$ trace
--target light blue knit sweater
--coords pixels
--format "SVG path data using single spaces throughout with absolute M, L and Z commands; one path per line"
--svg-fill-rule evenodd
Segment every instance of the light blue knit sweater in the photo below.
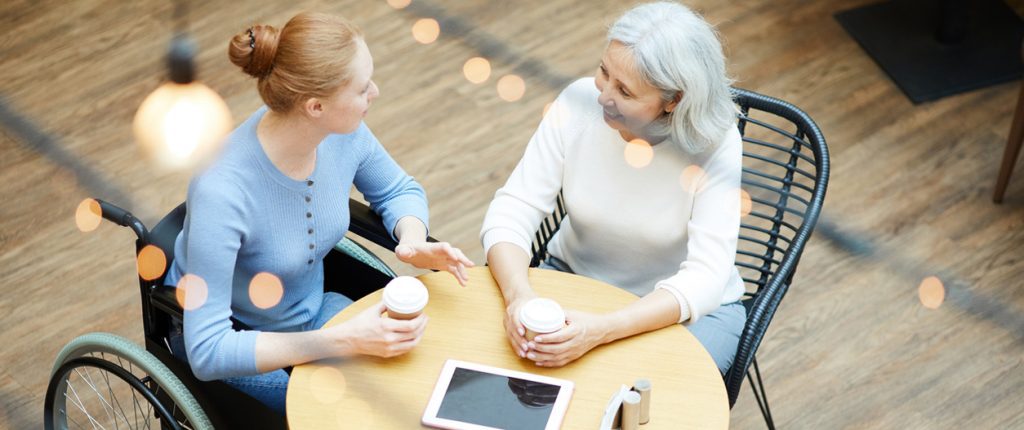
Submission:
M 230 320 L 232 316 L 258 331 L 305 331 L 320 308 L 323 297 L 323 258 L 349 229 L 348 197 L 353 184 L 362 193 L 375 211 L 382 216 L 387 230 L 393 232 L 397 221 L 404 216 L 415 216 L 428 225 L 428 208 L 424 190 L 394 162 L 364 123 L 352 134 L 328 136 L 318 147 L 315 170 L 307 180 L 292 180 L 277 169 L 262 149 L 256 134 L 256 127 L 266 110 L 264 106 L 230 134 L 223 154 L 210 168 L 193 179 L 188 188 L 186 224 L 176 240 L 174 261 L 165 283 L 175 286 L 185 273 L 197 275 L 207 284 L 207 298 L 201 306 L 184 312 L 184 335 L 188 359 L 197 378 L 207 380 L 257 374 L 255 362 L 255 343 L 257 331 L 233 331 Z M 278 277 L 284 286 L 284 294 L 278 305 L 261 310 L 252 303 L 249 292 L 250 281 L 259 272 L 268 272 Z

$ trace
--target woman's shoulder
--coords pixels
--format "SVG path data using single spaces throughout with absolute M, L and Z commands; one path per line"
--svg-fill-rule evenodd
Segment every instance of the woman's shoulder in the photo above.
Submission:
M 237 159 L 231 158 L 222 158 L 215 163 L 193 177 L 189 185 L 188 194 L 188 199 L 194 201 L 201 201 L 209 203 L 224 204 L 242 203 L 248 198 L 245 189 L 251 184 L 259 181 L 253 176 L 257 170 L 255 166 L 246 166 Z
M 321 154 L 336 162 L 341 160 L 350 158 L 361 159 L 370 155 L 379 143 L 376 137 L 367 124 L 362 120 L 355 130 L 349 133 L 343 134 L 330 134 L 320 146 L 319 149 L 323 151 Z
M 595 85 L 594 77 L 585 77 L 576 80 L 567 86 L 559 95 L 557 101 L 563 104 L 584 112 L 589 110 L 599 112 L 601 109 L 598 100 L 600 94 Z
M 598 101 L 599 93 L 594 84 L 594 79 L 591 77 L 578 79 L 570 84 L 563 90 L 552 104 L 545 115 L 546 121 L 570 135 L 578 135 L 586 130 L 591 129 L 593 125 L 601 122 L 602 109 Z
M 718 143 L 697 156 L 699 162 L 707 168 L 712 168 L 716 166 L 720 168 L 725 167 L 731 168 L 738 167 L 742 167 L 742 161 L 743 141 L 737 125 L 733 124 L 726 129 Z

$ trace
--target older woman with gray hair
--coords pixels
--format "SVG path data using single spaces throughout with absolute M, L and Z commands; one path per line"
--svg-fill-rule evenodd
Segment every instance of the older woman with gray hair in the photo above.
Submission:
M 505 325 L 510 343 L 517 354 L 542 366 L 561 367 L 602 344 L 682 322 L 702 343 L 723 373 L 730 368 L 745 320 L 745 310 L 739 300 L 745 288 L 734 264 L 740 220 L 740 186 L 742 147 L 721 46 L 713 28 L 689 8 L 670 1 L 640 5 L 628 11 L 610 27 L 607 45 L 593 78 L 580 79 L 567 87 L 552 104 L 506 184 L 498 190 L 486 214 L 480 235 L 490 268 L 507 304 Z M 540 267 L 572 272 L 612 284 L 641 298 L 615 312 L 599 315 L 567 309 L 565 328 L 527 340 L 517 311 L 535 295 L 528 280 L 531 239 L 542 219 L 553 210 L 561 190 L 569 214 L 547 246 L 550 256 Z

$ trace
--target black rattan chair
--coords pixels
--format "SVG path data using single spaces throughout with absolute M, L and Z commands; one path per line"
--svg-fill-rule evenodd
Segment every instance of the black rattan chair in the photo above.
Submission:
M 824 137 L 814 121 L 800 109 L 784 101 L 741 89 L 733 89 L 733 96 L 740 110 L 738 127 L 744 142 L 743 190 L 750 196 L 750 212 L 742 218 L 736 258 L 736 263 L 748 289 L 743 300 L 748 315 L 733 365 L 723 377 L 731 407 L 735 404 L 744 379 L 749 380 L 759 407 L 769 428 L 775 429 L 755 355 L 779 304 L 791 284 L 804 247 L 817 221 L 823 202 L 829 175 L 828 151 Z M 567 216 L 565 204 L 560 193 L 555 211 L 542 222 L 535 236 L 531 266 L 536 266 L 547 257 L 547 243 L 557 231 L 563 218 Z M 747 373 L 753 363 L 753 373 Z

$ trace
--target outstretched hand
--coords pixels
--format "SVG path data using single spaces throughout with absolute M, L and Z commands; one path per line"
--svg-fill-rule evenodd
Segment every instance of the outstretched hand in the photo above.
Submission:
M 401 261 L 421 269 L 441 270 L 449 272 L 456 277 L 461 286 L 465 286 L 468 281 L 467 267 L 475 267 L 474 263 L 466 257 L 460 249 L 453 247 L 448 242 L 422 242 L 413 244 L 401 244 L 396 247 L 395 252 L 397 258 Z

